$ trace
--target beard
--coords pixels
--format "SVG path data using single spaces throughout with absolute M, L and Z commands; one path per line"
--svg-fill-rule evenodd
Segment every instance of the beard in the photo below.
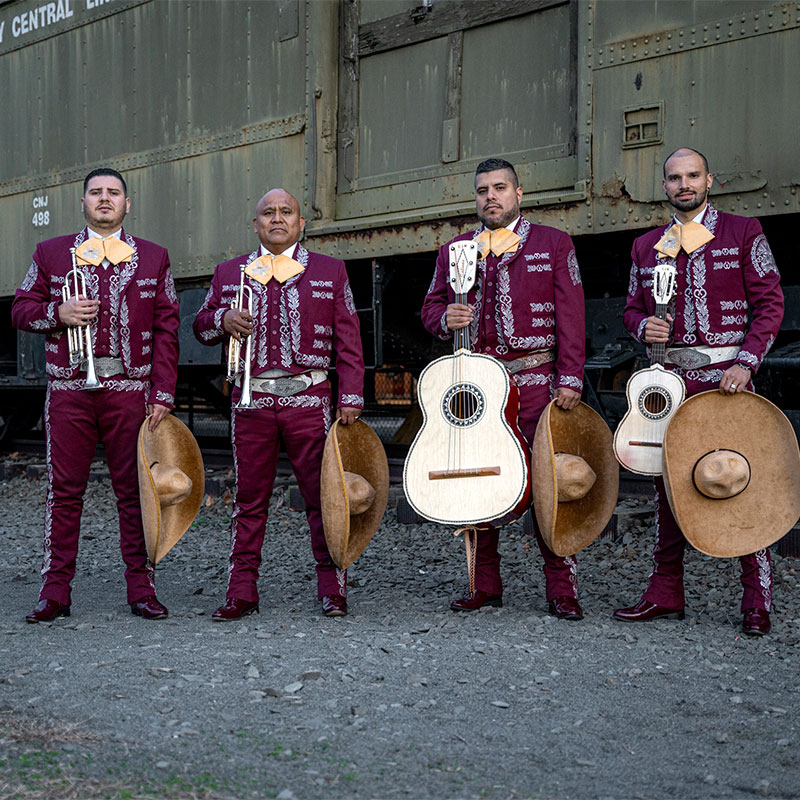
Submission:
M 478 218 L 487 230 L 497 230 L 506 226 L 513 221 L 520 215 L 520 210 L 518 206 L 502 213 L 498 216 L 491 217 L 487 215 L 478 214 Z
M 706 202 L 708 189 L 704 189 L 701 193 L 697 193 L 692 197 L 686 198 L 681 200 L 677 197 L 670 197 L 668 194 L 668 201 L 673 207 L 682 212 L 690 212 L 700 207 Z

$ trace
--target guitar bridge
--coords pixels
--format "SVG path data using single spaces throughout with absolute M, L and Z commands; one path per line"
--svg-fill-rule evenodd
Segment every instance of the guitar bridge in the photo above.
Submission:
M 428 476 L 430 480 L 444 480 L 454 478 L 466 478 L 471 477 L 494 476 L 501 474 L 501 466 L 493 466 L 491 467 L 482 467 L 447 470 L 429 471 Z

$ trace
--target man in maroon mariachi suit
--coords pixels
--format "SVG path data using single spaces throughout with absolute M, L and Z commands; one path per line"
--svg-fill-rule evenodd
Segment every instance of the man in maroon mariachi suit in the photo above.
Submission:
M 585 349 L 585 328 L 583 291 L 574 247 L 568 235 L 553 228 L 531 224 L 519 213 L 522 193 L 514 167 L 505 160 L 493 158 L 478 164 L 475 180 L 477 214 L 483 225 L 474 232 L 459 236 L 456 240 L 480 239 L 482 243 L 475 284 L 468 294 L 469 305 L 457 304 L 449 283 L 448 244 L 439 249 L 434 276 L 422 309 L 422 322 L 428 331 L 442 340 L 452 339 L 454 331 L 469 325 L 475 351 L 489 354 L 505 362 L 520 392 L 519 428 L 531 444 L 539 417 L 552 398 L 566 411 L 578 405 L 582 392 Z M 476 557 L 475 592 L 450 603 L 453 611 L 473 611 L 485 605 L 502 606 L 502 588 L 497 528 L 479 531 Z M 557 557 L 544 543 L 534 518 L 536 537 L 543 558 L 549 611 L 557 617 L 574 620 L 583 618 L 577 594 L 576 559 Z
M 30 624 L 70 614 L 70 584 L 75 572 L 83 498 L 98 440 L 103 442 L 118 506 L 121 550 L 126 569 L 127 599 L 134 614 L 151 620 L 167 617 L 167 609 L 156 600 L 152 566 L 147 557 L 140 507 L 137 468 L 137 434 L 146 414 L 152 415 L 149 426 L 152 431 L 173 407 L 177 372 L 179 309 L 166 248 L 130 235 L 121 226 L 130 206 L 125 181 L 117 171 L 103 168 L 91 172 L 85 180 L 82 207 L 87 226 L 76 235 L 63 236 L 39 243 L 26 277 L 12 304 L 12 322 L 17 329 L 45 334 L 46 370 L 49 378 L 44 413 L 47 446 L 48 488 L 45 513 L 43 580 L 38 605 L 26 619 Z M 89 324 L 100 389 L 85 389 L 87 362 L 71 364 L 67 328 L 83 332 Z M 86 279 L 86 297 L 79 291 L 63 302 L 61 292 L 72 266 L 71 248 L 76 248 L 76 260 Z
M 758 220 L 719 212 L 706 199 L 713 181 L 705 155 L 684 147 L 671 154 L 665 162 L 663 188 L 676 213 L 672 222 L 636 239 L 633 246 L 630 284 L 623 324 L 638 341 L 667 343 L 665 365 L 684 379 L 688 396 L 716 388 L 725 395 L 753 389 L 751 378 L 776 338 L 783 315 L 784 304 L 779 272 Z M 683 556 L 686 542 L 667 503 L 663 478 L 655 477 L 656 536 L 653 570 L 647 590 L 637 606 L 616 610 L 614 618 L 626 621 L 643 621 L 666 616 L 684 618 Z M 743 626 L 745 633 L 758 636 L 769 632 L 772 578 L 769 549 L 740 558 L 741 567 Z M 674 310 L 665 321 L 654 316 L 655 306 L 652 295 L 653 269 L 657 262 L 674 264 L 678 270 Z
M 232 443 L 237 481 L 232 524 L 229 575 L 226 602 L 212 615 L 215 622 L 237 619 L 259 609 L 257 584 L 269 502 L 272 493 L 281 439 L 285 446 L 305 503 L 317 573 L 318 594 L 325 616 L 340 616 L 346 613 L 346 571 L 338 568 L 331 559 L 324 534 L 320 504 L 320 472 L 325 438 L 331 423 L 331 393 L 327 372 L 335 351 L 338 381 L 337 416 L 345 426 L 357 420 L 363 408 L 364 369 L 359 322 L 343 261 L 309 252 L 298 242 L 306 224 L 296 199 L 283 189 L 273 189 L 259 200 L 253 225 L 262 245 L 255 251 L 217 265 L 207 297 L 194 322 L 194 333 L 201 342 L 212 346 L 231 337 L 244 342 L 250 335 L 252 410 L 235 408 L 241 396 L 241 374 L 232 395 Z M 239 290 L 242 265 L 246 266 L 245 284 L 254 292 L 252 314 L 230 308 Z

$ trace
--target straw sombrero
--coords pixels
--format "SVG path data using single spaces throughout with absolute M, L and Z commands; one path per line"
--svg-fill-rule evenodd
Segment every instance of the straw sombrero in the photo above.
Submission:
M 321 504 L 325 536 L 332 559 L 342 570 L 351 565 L 368 544 L 381 522 L 388 503 L 389 473 L 387 460 L 383 444 L 368 424 L 360 420 L 345 426 L 337 420 L 332 426 L 326 440 L 323 454 L 321 474 Z
M 143 422 L 139 432 L 137 455 L 138 474 L 143 525 L 148 555 L 153 564 L 157 564 L 179 540 L 190 526 L 199 511 L 204 494 L 204 468 L 201 454 L 195 438 L 186 426 L 173 415 L 167 415 L 153 432 L 148 430 L 149 417 Z
M 619 486 L 619 467 L 613 452 L 613 436 L 603 418 L 583 402 L 568 412 L 551 402 L 543 412 L 536 429 L 532 454 L 533 502 L 537 521 L 544 541 L 555 554 L 562 557 L 572 555 L 586 547 L 600 535 L 611 517 L 617 501 Z
M 750 554 L 769 546 L 784 536 L 800 517 L 800 453 L 792 425 L 781 410 L 764 398 L 751 392 L 742 392 L 729 397 L 714 390 L 692 396 L 677 409 L 666 430 L 663 446 L 663 476 L 671 509 L 685 537 L 697 550 L 715 557 L 732 557 Z

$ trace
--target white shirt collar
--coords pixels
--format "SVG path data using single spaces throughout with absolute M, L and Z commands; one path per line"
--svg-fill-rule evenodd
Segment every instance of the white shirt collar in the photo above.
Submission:
M 112 238 L 121 239 L 121 233 L 122 227 L 113 233 L 106 236 L 104 236 L 87 226 L 88 233 L 90 238 L 99 238 L 104 240 L 108 238 Z
M 298 243 L 296 242 L 288 248 L 279 254 L 293 259 Z M 274 255 L 265 248 L 262 243 L 260 246 L 260 254 L 261 256 L 269 254 L 270 255 Z
M 513 222 L 506 226 L 504 227 L 507 229 L 512 232 L 514 232 L 517 225 L 520 219 L 521 215 L 520 214 Z
M 691 220 L 696 223 L 701 224 L 706 211 L 708 207 L 708 204 L 704 209 Z M 673 216 L 673 222 L 679 226 L 684 224 L 678 220 L 676 216 Z

